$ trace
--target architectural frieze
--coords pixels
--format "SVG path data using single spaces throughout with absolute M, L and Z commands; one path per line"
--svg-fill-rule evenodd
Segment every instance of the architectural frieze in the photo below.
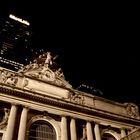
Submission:
M 133 103 L 125 103 L 127 112 L 128 115 L 133 118 L 138 118 L 139 116 L 139 111 L 138 106 L 137 106 Z
M 136 123 L 136 124 L 140 123 L 140 122 L 138 119 L 137 121 L 132 118 L 125 116 L 123 116 L 119 114 L 118 115 L 116 114 L 104 111 L 94 108 L 86 106 L 80 105 L 81 104 L 76 104 L 72 102 L 65 100 L 49 97 L 46 96 L 46 97 L 40 95 L 33 92 L 31 93 L 27 93 L 27 91 L 25 92 L 21 90 L 22 91 L 18 91 L 11 89 L 6 89 L 6 87 L 2 86 L 1 88 L 0 86 L 0 90 L 1 94 L 5 94 L 14 96 L 20 98 L 25 99 L 23 100 L 28 100 L 36 102 L 45 104 L 52 105 L 56 107 L 61 108 L 68 110 L 72 110 L 78 112 L 85 113 L 91 115 L 97 116 L 99 117 L 103 117 L 107 119 L 124 122 L 128 123 L 127 122 L 134 124 Z
M 127 127 L 133 127 L 133 125 L 140 126 L 140 118 L 138 108 L 135 104 L 131 103 L 126 103 L 122 104 L 99 97 L 83 92 L 73 89 L 69 82 L 65 78 L 61 68 L 57 67 L 56 66 L 54 61 L 55 59 L 50 52 L 44 54 L 39 56 L 34 62 L 29 64 L 25 66 L 17 72 L 11 71 L 0 67 L 0 95 L 0 99 L 4 102 L 13 103 L 17 103 L 16 107 L 18 108 L 19 105 L 24 106 L 28 105 L 29 110 L 44 111 L 48 112 L 50 114 L 54 114 L 58 116 L 66 115 L 70 118 L 77 117 L 78 119 L 82 119 L 88 123 L 88 129 L 90 126 L 90 121 L 95 123 L 94 121 L 102 121 L 102 125 L 104 122 L 106 125 L 111 124 L 114 122 L 114 126 L 120 127 L 124 125 Z M 27 115 L 27 111 L 23 106 L 22 115 L 22 119 Z M 0 123 L 1 129 L 5 124 L 7 119 L 3 119 L 2 123 Z M 49 116 L 36 116 L 35 120 L 48 117 Z M 112 133 L 114 132 L 109 131 Z
M 139 114 L 138 108 L 136 105 L 128 103 L 124 104 L 120 104 L 103 99 L 100 98 L 95 96 L 86 94 L 82 92 L 74 90 L 70 84 L 66 81 L 64 76 L 62 72 L 59 68 L 53 68 L 54 59 L 51 55 L 49 51 L 48 53 L 39 56 L 39 58 L 37 59 L 32 63 L 24 67 L 20 70 L 18 72 L 14 72 L 6 69 L 0 68 L 0 81 L 1 85 L 5 85 L 7 88 L 2 90 L 8 90 L 8 86 L 10 90 L 11 89 L 9 94 L 10 94 L 29 99 L 34 99 L 38 100 L 42 102 L 55 102 L 55 100 L 59 101 L 59 104 L 64 104 L 60 102 L 66 102 L 69 104 L 74 104 L 77 106 L 84 106 L 84 108 L 100 110 L 100 111 L 105 112 L 117 114 L 122 114 L 120 115 L 132 118 L 140 119 Z M 113 110 L 115 106 L 116 110 Z M 61 84 L 58 83 L 61 81 Z M 45 99 L 46 101 L 43 100 Z

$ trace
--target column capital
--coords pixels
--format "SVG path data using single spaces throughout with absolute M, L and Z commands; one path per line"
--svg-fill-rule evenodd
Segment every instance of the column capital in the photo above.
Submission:
M 120 130 L 125 130 L 127 128 L 121 127 Z
M 23 109 L 27 109 L 28 112 L 30 110 L 29 106 L 23 106 Z
M 29 106 L 25 105 L 19 104 L 20 108 L 26 109 L 28 111 L 30 109 Z
M 125 128 L 120 129 L 121 131 L 121 138 L 125 137 L 126 135 Z
M 86 122 L 90 122 L 88 123 L 95 122 L 92 120 L 86 120 Z
M 75 119 L 76 121 L 77 117 L 73 116 L 70 116 L 71 119 Z
M 11 102 L 11 105 L 16 106 L 20 105 L 19 104 L 14 102 Z
M 100 124 L 100 122 L 96 121 L 93 122 L 98 125 Z
M 64 114 L 59 115 L 62 117 L 68 117 L 68 115 Z

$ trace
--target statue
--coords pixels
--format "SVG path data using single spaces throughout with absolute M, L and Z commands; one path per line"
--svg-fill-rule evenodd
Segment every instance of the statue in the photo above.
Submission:
M 18 77 L 15 77 L 15 75 L 11 74 L 12 75 L 8 77 L 6 81 L 6 84 L 9 84 L 15 86 L 16 85 L 18 81 Z
M 64 75 L 61 68 L 59 68 L 59 69 L 55 71 L 55 74 L 60 77 L 64 79 L 65 79 L 64 76 Z
M 2 69 L 0 76 L 0 80 L 2 83 L 6 83 L 5 82 L 7 79 L 8 72 L 3 70 Z
M 59 55 L 53 56 L 51 52 L 47 52 L 45 53 L 44 53 L 34 60 L 33 59 L 33 64 L 32 62 L 29 64 L 25 66 L 21 69 L 18 72 L 41 80 L 48 81 L 57 85 L 62 86 L 69 88 L 71 88 L 71 86 L 65 79 L 62 69 L 60 68 L 59 67 L 55 61 L 55 60 L 58 56 Z M 8 83 L 13 85 L 16 84 L 16 80 L 14 79 L 8 79 Z
M 81 126 L 83 127 L 83 135 L 81 139 L 82 140 L 87 140 L 87 130 L 85 125 Z
M 47 52 L 47 57 L 45 61 L 44 65 L 48 67 L 49 66 L 53 64 L 53 57 L 52 57 L 50 52 Z
M 137 118 L 139 115 L 139 111 L 137 105 L 136 105 L 133 103 L 126 103 L 127 106 L 126 109 L 128 115 L 134 118 Z

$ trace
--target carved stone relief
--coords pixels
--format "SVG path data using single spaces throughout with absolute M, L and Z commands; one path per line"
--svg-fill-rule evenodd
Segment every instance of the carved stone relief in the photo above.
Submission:
M 56 57 L 51 56 L 51 53 L 49 52 L 45 53 L 44 54 L 39 56 L 39 58 L 38 58 L 32 63 L 31 63 L 28 65 L 24 67 L 17 72 L 22 73 L 25 75 L 29 76 L 45 81 L 50 82 L 54 84 L 68 88 L 72 88 L 72 86 L 66 81 L 63 73 L 61 68 L 55 67 L 56 63 L 55 64 L 54 59 L 56 59 Z
M 0 111 L 0 129 L 2 129 L 6 128 L 8 120 L 9 114 L 9 110 L 6 108 L 1 108 Z
M 85 103 L 84 104 L 85 98 L 84 100 L 84 95 L 83 95 L 79 93 L 72 93 L 68 95 L 70 96 L 69 97 L 70 101 L 80 104 L 84 105 Z
M 13 86 L 17 86 L 16 85 L 18 81 L 18 77 L 17 77 L 13 75 L 10 77 L 8 77 L 5 83 Z
M 131 103 L 126 103 L 126 108 L 127 114 L 131 117 L 135 118 L 139 117 L 139 112 L 138 108 L 135 104 Z
M 0 70 L 0 82 L 3 83 L 8 84 L 14 86 L 16 85 L 18 81 L 18 76 L 17 78 L 16 74 L 9 72 L 5 70 Z
M 2 70 L 0 70 L 0 82 L 5 83 L 7 79 L 8 73 L 8 71 Z

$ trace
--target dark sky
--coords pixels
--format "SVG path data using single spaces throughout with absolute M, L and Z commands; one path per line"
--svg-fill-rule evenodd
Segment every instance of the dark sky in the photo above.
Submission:
M 139 61 L 139 52 L 138 48 L 139 44 L 138 39 L 138 19 L 136 15 L 137 11 L 135 11 L 131 8 L 123 7 L 114 5 L 110 6 L 102 4 L 94 5 L 96 4 L 78 3 L 53 3 L 50 5 L 46 3 L 37 2 L 29 4 L 27 0 L 18 2 L 13 1 L 8 4 L 4 5 L 3 14 L 12 13 L 27 20 L 31 23 L 31 27 L 33 31 L 33 47 L 38 48 L 43 48 L 47 51 L 51 51 L 55 55 L 59 55 L 57 61 L 62 68 L 65 75 L 67 81 L 69 81 L 75 89 L 81 84 L 86 84 L 95 87 L 99 89 L 103 92 L 102 96 L 111 99 L 121 102 L 133 102 L 140 105 L 139 96 L 139 74 L 140 68 L 138 67 Z

